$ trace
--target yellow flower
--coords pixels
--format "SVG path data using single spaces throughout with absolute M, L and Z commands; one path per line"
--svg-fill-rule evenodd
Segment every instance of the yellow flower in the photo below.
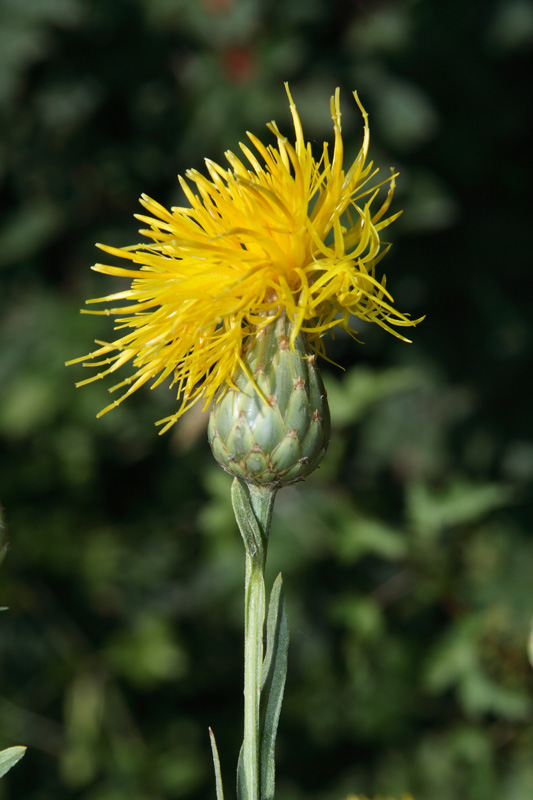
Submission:
M 192 169 L 179 182 L 190 206 L 167 209 L 143 194 L 140 202 L 151 216 L 136 215 L 150 227 L 140 232 L 150 241 L 120 249 L 98 244 L 103 251 L 130 261 L 137 266 L 129 268 L 98 264 L 93 269 L 104 274 L 132 279 L 129 289 L 87 302 L 91 303 L 125 301 L 125 305 L 86 313 L 118 315 L 116 329 L 129 331 L 112 343 L 97 341 L 99 348 L 86 356 L 67 363 L 88 361 L 100 371 L 77 386 L 105 377 L 128 363 L 132 374 L 109 390 L 126 390 L 97 416 L 104 414 L 148 381 L 153 388 L 169 377 L 181 402 L 178 412 L 160 421 L 164 432 L 200 397 L 207 406 L 221 385 L 232 385 L 232 377 L 242 364 L 243 347 L 248 337 L 284 311 L 292 325 L 291 343 L 301 330 L 307 337 L 311 350 L 325 358 L 323 335 L 336 325 L 355 335 L 349 321 L 352 315 L 375 323 L 404 340 L 391 326 L 411 326 L 418 322 L 395 310 L 384 280 L 375 278 L 375 267 L 391 245 L 383 246 L 379 233 L 400 215 L 386 216 L 394 192 L 395 173 L 380 183 L 371 183 L 377 172 L 367 160 L 369 136 L 367 115 L 354 92 L 364 123 L 363 145 L 354 162 L 344 171 L 339 89 L 330 101 L 335 140 L 332 158 L 326 142 L 317 161 L 304 137 L 298 113 L 286 86 L 295 130 L 294 146 L 283 136 L 274 122 L 267 126 L 276 139 L 276 146 L 265 146 L 254 134 L 247 135 L 256 152 L 241 142 L 242 159 L 227 151 L 228 169 L 206 159 L 208 177 Z M 388 183 L 388 191 L 376 209 L 372 209 L 380 188 Z

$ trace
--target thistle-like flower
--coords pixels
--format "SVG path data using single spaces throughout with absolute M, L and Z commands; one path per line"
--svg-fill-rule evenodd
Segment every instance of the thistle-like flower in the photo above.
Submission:
M 287 88 L 296 138 L 292 145 L 273 122 L 267 125 L 277 144 L 266 146 L 254 135 L 247 133 L 253 149 L 241 142 L 242 157 L 227 151 L 228 169 L 206 159 L 208 177 L 192 169 L 179 181 L 189 205 L 168 210 L 143 194 L 141 203 L 151 216 L 136 215 L 148 228 L 140 231 L 149 241 L 121 249 L 98 244 L 103 251 L 133 262 L 128 268 L 97 263 L 93 270 L 132 280 L 128 289 L 87 302 L 92 303 L 124 301 L 124 305 L 84 313 L 118 316 L 116 329 L 128 331 L 114 342 L 97 341 L 98 349 L 75 361 L 99 370 L 77 386 L 102 378 L 129 364 L 131 374 L 109 389 L 124 392 L 98 416 L 119 405 L 126 397 L 148 382 L 152 389 L 169 377 L 181 403 L 177 411 L 159 422 L 164 432 L 201 397 L 206 407 L 222 387 L 233 387 L 238 371 L 248 372 L 243 356 L 247 343 L 263 328 L 284 314 L 290 326 L 289 344 L 294 353 L 297 336 L 304 336 L 308 353 L 325 357 L 324 334 L 337 325 L 352 335 L 351 316 L 374 322 L 404 340 L 394 328 L 414 325 L 418 322 L 395 310 L 384 280 L 376 278 L 375 268 L 390 246 L 381 242 L 380 234 L 399 214 L 387 215 L 395 185 L 395 172 L 381 182 L 374 182 L 377 171 L 367 160 L 369 136 L 367 115 L 354 92 L 363 120 L 363 144 L 354 162 L 344 170 L 339 89 L 330 101 L 335 141 L 331 157 L 326 142 L 317 161 L 303 135 L 300 118 Z M 375 206 L 382 186 L 386 186 L 384 198 Z

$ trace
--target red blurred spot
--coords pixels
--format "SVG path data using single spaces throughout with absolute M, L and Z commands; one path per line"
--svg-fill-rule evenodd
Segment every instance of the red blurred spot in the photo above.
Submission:
M 206 9 L 209 13 L 216 14 L 221 13 L 229 9 L 233 4 L 234 0 L 203 0 L 203 3 Z
M 256 69 L 256 63 L 252 52 L 249 48 L 234 46 L 225 51 L 222 57 L 222 62 L 223 69 L 230 81 L 238 83 L 247 81 L 251 79 L 255 73 Z

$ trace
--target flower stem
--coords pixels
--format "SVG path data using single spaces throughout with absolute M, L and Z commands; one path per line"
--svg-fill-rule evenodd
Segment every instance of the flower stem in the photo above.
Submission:
M 259 796 L 258 790 L 260 776 L 259 753 L 259 729 L 260 695 L 262 667 L 263 627 L 265 608 L 265 594 L 263 576 L 260 570 L 253 565 L 249 568 L 250 558 L 247 553 L 247 574 L 245 601 L 245 664 L 244 687 L 244 721 L 243 766 L 247 800 L 258 800 Z
M 237 795 L 240 800 L 260 800 L 261 767 L 260 762 L 260 707 L 263 661 L 263 635 L 265 616 L 265 595 L 264 574 L 271 517 L 276 490 L 269 487 L 248 485 L 236 477 L 232 489 L 232 500 L 236 518 L 242 535 L 246 550 L 245 600 L 245 663 L 244 688 L 244 736 L 237 774 Z

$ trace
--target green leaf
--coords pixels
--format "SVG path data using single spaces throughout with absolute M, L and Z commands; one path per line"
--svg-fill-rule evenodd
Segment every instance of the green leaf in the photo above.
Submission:
M 3 777 L 24 755 L 27 748 L 23 746 L 15 746 L 6 749 L 0 752 L 0 777 Z
M 289 632 L 283 594 L 282 578 L 280 573 L 272 588 L 267 620 L 267 647 L 263 666 L 261 703 L 262 707 L 262 727 L 260 744 L 261 796 L 262 800 L 270 800 L 274 797 L 275 777 L 275 743 L 285 684 L 287 667 L 287 656 L 289 640 Z
M 416 483 L 409 487 L 406 498 L 408 516 L 414 528 L 423 534 L 434 535 L 448 527 L 476 522 L 489 512 L 513 502 L 513 490 L 506 485 L 490 483 L 476 484 L 461 480 L 453 480 L 442 489 L 436 490 L 422 483 Z
M 276 494 L 276 490 L 267 485 L 263 486 L 247 484 L 239 478 L 235 478 L 232 485 L 231 494 L 234 513 L 247 551 L 254 564 L 258 566 L 262 566 L 265 556 L 273 505 Z
M 210 737 L 213 761 L 215 774 L 216 794 L 217 800 L 224 800 L 223 789 L 219 755 L 214 734 L 211 728 L 209 728 L 209 733 Z
M 425 683 L 430 692 L 441 693 L 452 687 L 456 690 L 461 706 L 467 715 L 492 714 L 507 720 L 525 720 L 531 716 L 532 702 L 526 689 L 510 687 L 497 682 L 486 670 L 481 658 L 480 649 L 480 640 L 484 632 L 484 618 L 478 615 L 472 615 L 459 622 L 441 641 L 430 656 L 426 670 Z
M 237 800 L 253 800 L 253 798 L 248 798 L 245 772 L 244 757 L 244 742 L 240 749 L 237 767 Z
M 381 401 L 399 393 L 417 388 L 421 385 L 421 377 L 415 370 L 402 368 L 379 371 L 361 366 L 352 369 L 344 376 L 342 381 L 336 379 L 332 376 L 328 376 L 327 387 L 331 416 L 338 428 L 360 421 L 371 408 Z
M 235 477 L 233 482 L 231 492 L 232 500 L 236 518 L 246 549 L 253 561 L 257 560 L 262 552 L 262 544 L 261 531 L 252 506 L 250 498 L 249 488 L 245 482 Z
M 338 526 L 338 531 L 335 535 L 338 557 L 344 562 L 351 564 L 369 553 L 385 559 L 392 560 L 401 558 L 407 552 L 407 544 L 401 531 L 374 517 L 351 509 L 351 516 L 343 524 Z

